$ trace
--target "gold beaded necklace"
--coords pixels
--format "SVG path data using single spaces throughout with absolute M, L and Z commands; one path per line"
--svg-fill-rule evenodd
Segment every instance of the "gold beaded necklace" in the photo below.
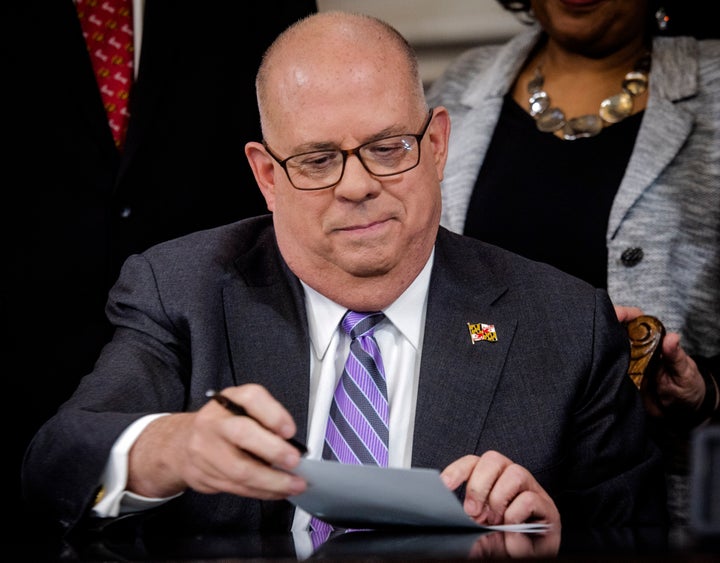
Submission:
M 647 90 L 651 59 L 650 54 L 646 54 L 638 60 L 633 69 L 626 74 L 622 82 L 622 91 L 605 99 L 601 102 L 598 114 L 587 114 L 567 120 L 563 110 L 557 107 L 551 107 L 550 97 L 543 88 L 544 80 L 541 70 L 542 64 L 536 68 L 534 78 L 528 83 L 529 105 L 530 115 L 535 118 L 537 128 L 541 131 L 553 133 L 561 130 L 563 140 L 572 140 L 594 136 L 600 133 L 605 125 L 620 122 L 632 114 L 634 104 L 633 99 Z

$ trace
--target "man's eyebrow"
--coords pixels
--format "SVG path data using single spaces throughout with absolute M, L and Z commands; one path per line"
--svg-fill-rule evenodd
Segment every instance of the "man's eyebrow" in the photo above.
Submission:
M 328 142 L 308 142 L 299 145 L 293 148 L 292 154 L 301 154 L 309 152 L 324 151 L 331 151 L 336 150 L 340 147 L 336 143 Z
M 307 142 L 294 147 L 292 154 L 296 155 L 310 152 L 336 150 L 341 148 L 340 144 L 331 142 Z M 395 125 L 386 128 L 366 138 L 358 144 L 362 145 L 382 139 L 391 136 L 406 134 L 408 132 L 404 126 Z M 347 148 L 354 148 L 356 145 Z
M 365 143 L 380 139 L 385 137 L 406 134 L 404 133 L 408 133 L 404 125 L 394 125 L 388 127 L 369 137 L 365 142 Z

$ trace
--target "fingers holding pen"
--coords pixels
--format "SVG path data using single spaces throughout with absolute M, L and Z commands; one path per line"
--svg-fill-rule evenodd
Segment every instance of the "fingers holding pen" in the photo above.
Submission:
M 290 444 L 286 439 L 295 434 L 296 428 L 291 416 L 263 387 L 256 385 L 247 385 L 222 390 L 222 396 L 231 401 L 211 401 L 197 412 L 199 431 L 191 444 L 198 459 L 202 461 L 203 476 L 208 486 L 227 492 L 260 498 L 282 498 L 302 492 L 306 485 L 303 479 L 283 471 L 296 467 L 300 460 L 302 444 Z
M 247 437 L 257 437 L 260 445 L 265 445 L 265 439 L 270 440 L 288 454 L 285 460 L 278 459 L 266 460 L 274 465 L 287 469 L 292 469 L 298 464 L 300 455 L 306 453 L 307 449 L 303 443 L 294 438 L 297 430 L 294 421 L 283 405 L 276 400 L 264 387 L 256 384 L 248 384 L 238 387 L 227 388 L 222 392 L 211 390 L 206 392 L 206 396 L 216 400 L 227 412 L 237 416 L 251 419 L 245 422 L 258 423 L 250 427 L 258 432 L 248 434 Z M 283 447 L 279 440 L 283 439 L 294 447 L 293 451 Z M 262 433 L 263 429 L 268 430 L 270 434 Z M 253 449 L 248 449 L 256 454 Z
M 252 386 L 248 389 L 238 387 L 223 390 L 236 400 L 248 405 L 248 414 L 256 412 L 260 422 L 248 416 L 235 414 L 215 401 L 210 401 L 196 412 L 171 414 L 152 420 L 138 438 L 131 449 L 129 458 L 128 489 L 143 496 L 154 498 L 164 498 L 180 493 L 189 488 L 207 494 L 223 492 L 261 499 L 278 499 L 297 494 L 305 490 L 305 480 L 282 470 L 296 466 L 300 458 L 300 452 L 283 438 L 295 432 L 295 427 L 290 414 L 261 387 Z

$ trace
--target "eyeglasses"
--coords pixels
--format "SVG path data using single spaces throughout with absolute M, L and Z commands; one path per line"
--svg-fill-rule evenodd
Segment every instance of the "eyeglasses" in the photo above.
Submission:
M 352 149 L 333 149 L 314 151 L 294 155 L 282 160 L 274 154 L 264 140 L 263 145 L 272 158 L 284 169 L 292 186 L 298 190 L 313 191 L 330 188 L 338 184 L 343 176 L 347 159 L 351 155 L 355 155 L 366 170 L 374 176 L 383 177 L 404 173 L 416 167 L 419 163 L 421 154 L 420 144 L 429 126 L 433 113 L 432 107 L 425 123 L 418 134 L 406 134 L 389 136 L 360 145 Z

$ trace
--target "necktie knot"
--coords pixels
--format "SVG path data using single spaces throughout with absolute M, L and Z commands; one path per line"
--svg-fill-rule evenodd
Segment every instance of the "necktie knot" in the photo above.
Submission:
M 364 336 L 372 336 L 375 328 L 385 317 L 384 313 L 380 312 L 367 312 L 363 313 L 348 310 L 344 316 L 341 322 L 344 331 L 354 339 Z

